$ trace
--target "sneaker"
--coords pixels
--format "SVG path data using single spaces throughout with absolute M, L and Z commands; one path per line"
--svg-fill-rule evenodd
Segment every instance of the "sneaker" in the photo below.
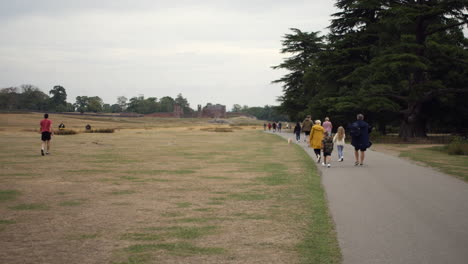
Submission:
M 320 163 L 321 159 L 321 156 L 317 156 L 317 163 Z
M 331 166 L 331 164 L 327 164 L 327 167 L 330 168 Z
M 44 156 L 44 151 L 45 150 L 41 149 L 41 155 Z
M 361 166 L 363 166 L 363 163 L 358 164 Z
M 48 155 L 51 153 L 47 152 L 44 154 Z
M 354 165 L 354 166 L 358 166 L 359 164 L 359 162 L 357 160 Z
M 344 159 L 340 158 L 339 157 L 338 162 L 342 162 L 343 160 Z
M 322 161 L 322 166 L 326 167 L 325 166 L 327 165 L 323 162 Z

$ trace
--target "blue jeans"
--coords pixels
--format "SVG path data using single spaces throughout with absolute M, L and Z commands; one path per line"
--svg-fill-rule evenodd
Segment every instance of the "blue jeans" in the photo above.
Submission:
M 338 157 L 339 159 L 343 158 L 343 152 L 344 146 L 342 145 L 337 145 Z

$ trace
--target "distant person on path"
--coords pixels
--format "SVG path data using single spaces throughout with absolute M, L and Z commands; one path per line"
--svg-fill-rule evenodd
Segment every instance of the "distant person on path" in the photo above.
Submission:
M 329 168 L 331 167 L 331 163 L 330 165 L 331 159 L 331 152 L 332 154 L 334 144 L 333 143 L 333 138 L 332 138 L 330 133 L 326 131 L 324 133 L 324 139 L 322 140 L 323 150 L 324 161 L 322 162 L 322 166 L 326 166 Z
M 91 130 L 91 127 L 88 123 L 85 127 L 86 130 Z
M 265 132 L 266 130 L 267 124 L 265 123 L 263 124 L 264 130 Z
M 278 132 L 281 132 L 282 127 L 282 123 L 280 122 L 278 122 Z
M 320 163 L 321 157 L 322 142 L 324 135 L 325 130 L 324 129 L 321 125 L 321 121 L 316 119 L 315 124 L 312 128 L 310 135 L 310 146 L 313 148 L 317 158 L 317 163 Z
M 345 131 L 343 127 L 341 125 L 339 128 L 338 126 L 337 132 L 334 136 L 333 138 L 333 142 L 336 145 L 338 153 L 338 161 L 341 162 L 342 162 L 344 157 L 343 152 L 344 147 L 345 143 Z
M 48 114 L 44 114 L 44 119 L 40 121 L 40 128 L 42 144 L 41 145 L 41 155 L 44 156 L 45 154 L 49 154 L 50 147 L 50 143 L 52 132 L 51 128 L 52 124 L 51 120 L 48 119 L 49 115 Z
M 61 130 L 64 130 L 65 129 L 65 125 L 62 123 L 64 122 L 60 123 L 58 127 L 60 131 Z
M 300 122 L 297 122 L 295 127 L 294 128 L 294 132 L 296 136 L 296 141 L 299 142 L 300 140 L 301 127 Z
M 325 121 L 323 122 L 323 126 L 325 130 L 326 131 L 328 132 L 331 137 L 332 135 L 332 128 L 333 128 L 332 124 L 329 120 L 329 117 L 325 117 Z
M 357 121 L 351 124 L 349 129 L 352 140 L 351 144 L 355 147 L 355 166 L 363 166 L 365 156 L 365 152 L 368 147 L 370 147 L 369 134 L 371 132 L 371 128 L 367 122 L 363 121 L 364 117 L 362 114 L 357 114 Z
M 290 129 L 289 123 L 287 121 L 286 125 L 286 129 Z
M 268 130 L 271 131 L 272 125 L 271 123 L 268 123 Z
M 303 122 L 302 125 L 302 131 L 303 131 L 305 135 L 304 142 L 309 142 L 310 140 L 310 135 L 313 124 L 311 120 L 311 116 L 309 114 Z
M 276 122 L 273 122 L 272 126 L 273 128 L 273 132 L 276 132 L 277 125 Z

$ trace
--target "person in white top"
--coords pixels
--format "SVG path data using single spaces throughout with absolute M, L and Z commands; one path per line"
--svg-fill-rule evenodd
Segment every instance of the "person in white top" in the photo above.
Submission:
M 337 132 L 334 137 L 333 140 L 334 144 L 337 146 L 338 154 L 338 161 L 341 162 L 343 161 L 343 151 L 345 143 L 345 131 L 343 127 L 341 125 L 339 128 L 338 126 Z

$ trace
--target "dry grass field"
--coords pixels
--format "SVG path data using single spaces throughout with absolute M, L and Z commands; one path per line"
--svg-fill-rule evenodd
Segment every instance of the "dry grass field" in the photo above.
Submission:
M 278 137 L 263 133 L 260 125 L 241 126 L 213 125 L 204 120 L 194 119 L 88 118 L 50 115 L 55 127 L 62 121 L 71 129 L 82 130 L 88 122 L 95 128 L 117 128 L 115 134 L 83 133 L 53 136 L 51 155 L 40 156 L 40 135 L 37 131 L 42 114 L 0 114 L 0 167 L 0 263 L 247 263 L 340 263 L 340 254 L 318 175 L 314 166 L 302 149 L 294 144 L 289 145 Z M 221 127 L 225 129 L 232 132 L 212 132 Z

